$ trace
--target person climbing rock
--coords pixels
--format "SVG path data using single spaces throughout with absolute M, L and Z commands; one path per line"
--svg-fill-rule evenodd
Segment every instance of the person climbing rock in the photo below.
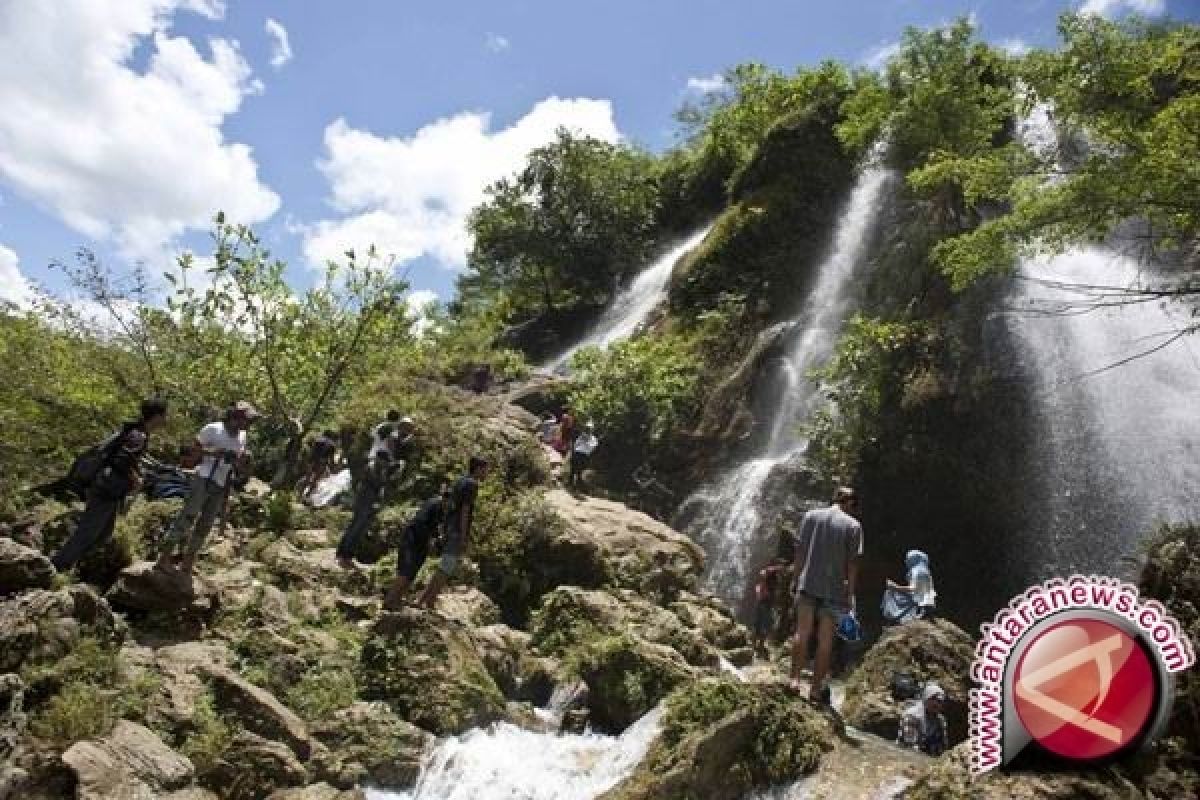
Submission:
M 323 479 L 333 473 L 338 447 L 338 433 L 331 430 L 325 430 L 311 442 L 307 469 L 306 474 L 298 487 L 298 496 L 304 498 Z
M 467 473 L 458 479 L 452 487 L 445 507 L 446 527 L 443 549 L 439 565 L 422 594 L 419 603 L 426 608 L 433 608 L 438 596 L 452 577 L 456 574 L 462 559 L 469 553 L 471 527 L 473 522 L 475 505 L 480 483 L 488 476 L 489 462 L 481 456 L 472 456 L 469 461 Z
M 559 435 L 554 445 L 556 450 L 563 456 L 567 456 L 576 436 L 576 423 L 575 418 L 570 407 L 565 407 L 559 418 Z
M 946 750 L 947 742 L 946 721 L 943 713 L 945 708 L 946 694 L 938 684 L 929 681 L 922 689 L 920 698 L 905 708 L 901 718 L 898 731 L 897 742 L 900 746 L 918 750 L 930 756 L 939 756 Z
M 809 511 L 803 517 L 795 547 L 796 589 L 795 600 L 797 623 L 793 644 L 791 671 L 791 685 L 798 690 L 801 670 L 808 664 L 809 642 L 815 626 L 817 639 L 810 698 L 816 702 L 828 704 L 829 693 L 826 684 L 830 669 L 834 631 L 842 615 L 853 612 L 858 563 L 863 551 L 863 531 L 856 517 L 857 499 L 853 489 L 842 487 L 836 490 L 829 508 Z
M 141 485 L 141 464 L 151 434 L 166 422 L 167 404 L 155 398 L 141 402 L 138 419 L 123 424 L 120 430 L 97 447 L 91 454 L 93 461 L 92 475 L 82 485 L 86 506 L 72 534 L 51 560 L 58 572 L 69 570 L 91 549 L 111 537 L 115 527 L 116 518 L 129 494 Z M 73 480 L 81 483 L 77 474 Z
M 755 608 L 752 647 L 756 653 L 765 653 L 766 640 L 771 634 L 775 620 L 775 607 L 777 600 L 779 585 L 784 582 L 784 578 L 788 570 L 788 563 L 781 557 L 777 557 L 758 573 L 754 586 L 755 600 Z
M 936 598 L 929 558 L 927 554 L 919 550 L 911 550 L 906 553 L 905 564 L 907 571 L 907 581 L 904 585 L 887 578 L 882 605 L 883 618 L 889 623 L 902 624 L 919 619 L 929 619 L 935 615 Z
M 361 539 L 367 533 L 377 514 L 380 502 L 386 490 L 404 469 L 405 461 L 399 457 L 403 439 L 399 430 L 394 430 L 387 437 L 380 448 L 374 450 L 368 461 L 367 467 L 355 490 L 355 500 L 351 519 L 338 544 L 336 551 L 337 563 L 344 569 L 356 569 L 354 559 Z
M 396 574 L 385 596 L 383 607 L 388 610 L 395 610 L 403 604 L 404 597 L 427 559 L 432 539 L 440 534 L 444 527 L 446 506 L 449 498 L 449 487 L 443 483 L 440 493 L 425 502 L 404 527 L 399 547 Z
M 167 532 L 157 564 L 158 568 L 170 571 L 177 567 L 188 576 L 192 573 L 196 559 L 218 515 L 224 513 L 235 471 L 245 472 L 248 466 L 247 429 L 260 415 L 249 402 L 240 401 L 227 409 L 222 420 L 206 424 L 198 433 L 192 447 L 192 454 L 202 456 L 191 478 L 188 496 L 183 508 Z
M 593 422 L 588 422 L 584 429 L 575 440 L 569 462 L 568 485 L 573 486 L 581 485 L 583 473 L 587 467 L 595 450 L 599 445 L 599 441 L 594 432 L 594 426 Z

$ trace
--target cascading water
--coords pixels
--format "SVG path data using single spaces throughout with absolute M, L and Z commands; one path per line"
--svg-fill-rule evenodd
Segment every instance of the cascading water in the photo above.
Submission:
M 809 442 L 798 433 L 798 426 L 820 403 L 818 387 L 807 376 L 830 356 L 853 299 L 852 278 L 866 251 L 891 172 L 877 164 L 879 147 L 857 179 L 844 211 L 836 227 L 829 256 L 817 269 L 815 283 L 802 311 L 793 322 L 797 332 L 780 374 L 781 391 L 771 417 L 770 435 L 761 454 L 728 472 L 721 480 L 694 493 L 682 503 L 678 518 L 692 520 L 683 527 L 706 550 L 709 565 L 706 581 L 710 589 L 731 603 L 738 603 L 763 548 L 764 490 L 774 467 L 804 452 Z
M 1042 569 L 1055 575 L 1079 570 L 1111 573 L 1120 560 L 1135 550 L 1138 539 L 1158 523 L 1200 519 L 1200 347 L 1179 333 L 1189 321 L 1178 317 L 1185 311 L 1164 300 L 1148 298 L 1143 291 L 1162 282 L 1156 274 L 1133 259 L 1104 249 L 1086 249 L 1023 263 L 1015 311 L 1007 316 L 1028 375 L 1032 381 L 1039 426 L 1043 433 L 1038 468 L 1043 513 L 1036 516 L 1031 537 L 1041 544 Z
M 1137 541 L 1157 523 L 1193 520 L 1200 517 L 1200 353 L 1193 342 L 1179 333 L 1188 323 L 1178 318 L 1183 310 L 1152 294 L 1166 282 L 1156 268 L 1109 248 L 1076 249 L 1049 259 L 1028 258 L 1021 263 L 1013 312 L 1006 317 L 1028 379 L 1032 382 L 1036 421 L 1040 434 L 1036 468 L 1041 513 L 1033 515 L 1026 534 L 1041 563 L 1034 565 L 1047 575 L 1089 570 L 1108 573 L 1135 549 Z M 1022 140 L 1031 151 L 1052 167 L 1048 184 L 1063 180 L 1062 148 L 1050 108 L 1039 103 L 1019 127 Z
M 591 800 L 611 788 L 628 775 L 642 759 L 659 729 L 662 709 L 655 709 L 617 737 L 589 734 L 582 735 L 535 733 L 503 722 L 486 729 L 479 729 L 441 741 L 423 767 L 418 782 L 412 790 L 401 792 L 367 790 L 368 800 Z
M 589 346 L 603 347 L 632 335 L 638 327 L 665 298 L 667 286 L 674 265 L 686 254 L 700 244 L 712 228 L 708 224 L 665 253 L 648 267 L 638 274 L 630 284 L 618 294 L 611 305 L 584 338 L 547 362 L 542 368 L 552 372 L 561 371 L 576 351 Z

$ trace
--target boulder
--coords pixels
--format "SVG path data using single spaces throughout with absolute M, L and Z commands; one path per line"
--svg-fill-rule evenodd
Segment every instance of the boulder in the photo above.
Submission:
M 371 629 L 360 658 L 358 674 L 361 698 L 386 702 L 399 716 L 440 735 L 458 733 L 500 718 L 504 712 L 504 698 L 483 662 L 467 627 L 460 622 L 426 610 L 407 608 L 396 612 L 382 613 Z
M 278 789 L 302 786 L 308 781 L 306 771 L 291 749 L 282 743 L 265 739 L 252 733 L 243 731 L 239 734 L 210 772 L 203 777 L 206 785 L 219 791 L 224 800 L 260 800 Z
M 531 628 L 534 646 L 543 654 L 561 655 L 590 640 L 624 634 L 675 649 L 687 664 L 714 668 L 719 665 L 720 653 L 699 630 L 686 626 L 679 617 L 630 590 L 587 590 L 569 586 L 559 588 L 546 595 L 540 608 L 535 614 Z
M 87 585 L 74 585 L 60 591 L 32 590 L 0 603 L 0 672 L 15 671 L 28 661 L 51 661 L 66 655 L 84 634 L 108 641 L 119 641 L 124 635 L 124 626 L 114 616 L 106 603 Z
M 307 760 L 311 754 L 313 742 L 304 721 L 266 690 L 252 684 L 228 668 L 210 664 L 198 666 L 199 673 L 210 683 L 217 709 L 235 718 L 246 730 L 264 737 L 285 742 L 301 760 Z
M 829 719 L 779 684 L 745 684 L 725 679 L 707 679 L 673 691 L 667 701 L 660 734 L 633 773 L 615 787 L 601 796 L 601 800 L 649 800 L 667 797 L 704 798 L 708 800 L 738 800 L 756 789 L 788 783 L 814 771 L 831 744 L 835 731 Z
M 435 740 L 431 735 L 398 717 L 385 704 L 360 702 L 335 712 L 330 719 L 317 725 L 313 732 L 317 740 L 327 747 L 329 756 L 321 766 L 322 775 L 336 786 L 349 787 L 365 783 L 384 788 L 405 788 L 414 784 L 417 779 L 422 759 Z
M 151 612 L 175 612 L 184 614 L 199 620 L 211 621 L 219 609 L 219 593 L 217 587 L 209 580 L 198 574 L 189 577 L 157 569 L 154 562 L 142 561 L 122 570 L 116 582 L 105 596 L 114 607 L 132 611 Z
M 500 621 L 501 615 L 499 607 L 484 593 L 472 587 L 455 587 L 442 593 L 437 599 L 436 610 L 447 617 L 454 619 L 466 625 L 474 627 L 491 625 Z
M 843 713 L 848 724 L 890 740 L 897 736 L 899 720 L 908 701 L 898 702 L 893 700 L 890 689 L 893 676 L 899 672 L 909 672 L 920 682 L 936 681 L 947 693 L 946 716 L 950 745 L 960 742 L 967 737 L 967 707 L 971 685 L 969 672 L 974 656 L 974 645 L 970 636 L 948 620 L 938 619 L 931 621 L 921 620 L 889 629 L 868 651 L 846 681 Z
M 288 531 L 285 539 L 291 544 L 299 549 L 304 551 L 325 549 L 336 545 L 337 537 L 331 534 L 328 529 L 320 528 Z
M 208 692 L 208 686 L 200 676 L 201 669 L 226 668 L 233 663 L 233 653 L 223 643 L 211 641 L 192 641 L 159 648 L 153 652 L 153 663 L 161 682 L 160 692 L 148 712 L 152 723 L 175 730 L 185 730 L 192 722 L 196 713 L 196 701 Z
M 9 538 L 3 537 L 0 541 L 0 595 L 12 594 L 28 589 L 49 589 L 53 582 L 55 571 L 49 560 L 37 550 L 21 545 Z
M 277 790 L 268 796 L 266 800 L 366 800 L 366 796 L 361 790 L 355 789 L 342 790 L 323 783 L 301 788 Z
M 78 742 L 63 753 L 62 760 L 75 774 L 78 781 L 77 800 L 155 800 L 158 791 L 179 789 L 190 783 L 194 774 L 193 766 L 187 758 L 171 750 L 151 730 L 126 720 L 119 720 L 110 735 L 101 739 Z
M 692 671 L 682 657 L 673 648 L 633 637 L 626 634 L 591 641 L 574 652 L 571 656 L 579 675 L 588 687 L 587 706 L 591 723 L 601 732 L 619 733 L 646 714 L 673 689 L 692 677 Z
M 680 585 L 690 585 L 704 568 L 704 553 L 691 539 L 652 517 L 618 503 L 594 497 L 579 498 L 563 490 L 550 490 L 544 495 L 546 506 L 564 523 L 531 555 L 529 567 L 534 571 L 543 570 L 551 580 L 550 585 L 570 584 L 589 588 L 604 585 L 610 578 L 626 588 L 643 589 L 646 581 L 671 577 Z
M 262 550 L 259 559 L 286 588 L 299 587 L 318 587 L 333 586 L 350 593 L 363 594 L 372 592 L 370 577 L 364 572 L 357 570 L 346 570 L 338 565 L 334 548 L 328 547 L 310 550 L 300 550 L 285 539 L 278 539 Z
M 973 776 L 969 768 L 970 751 L 968 743 L 963 743 L 929 765 L 917 775 L 914 782 L 904 793 L 905 800 L 941 800 L 945 798 L 970 798 L 974 800 L 1074 800 L 1081 797 L 1090 800 L 1139 800 L 1146 796 L 1115 770 L 1065 771 L 1057 768 L 1030 772 L 1010 770 L 994 770 L 980 777 Z M 1162 797 L 1183 797 L 1188 795 L 1162 795 Z

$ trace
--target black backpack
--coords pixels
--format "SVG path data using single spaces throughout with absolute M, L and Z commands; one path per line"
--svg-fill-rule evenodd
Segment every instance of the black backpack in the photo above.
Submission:
M 891 693 L 894 701 L 900 702 L 914 699 L 920 692 L 921 684 L 911 672 L 903 671 L 898 671 L 892 674 L 890 686 Z
M 79 455 L 72 463 L 64 479 L 81 497 L 94 482 L 106 465 L 114 446 L 121 437 L 122 432 L 118 431 L 105 439 L 100 443 L 89 448 Z

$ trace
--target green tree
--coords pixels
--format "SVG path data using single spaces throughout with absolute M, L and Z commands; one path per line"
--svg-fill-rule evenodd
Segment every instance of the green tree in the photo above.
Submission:
M 250 228 L 228 223 L 218 214 L 214 234 L 213 266 L 208 270 L 212 284 L 201 293 L 192 287 L 178 288 L 168 307 L 179 315 L 183 326 L 203 335 L 210 331 L 233 332 L 244 371 L 259 376 L 253 397 L 274 419 L 291 427 L 275 482 L 282 483 L 292 479 L 304 440 L 355 380 L 364 376 L 369 354 L 410 338 L 411 323 L 401 298 L 408 285 L 394 276 L 391 262 L 381 262 L 373 247 L 362 261 L 349 249 L 344 264 L 328 263 L 321 283 L 301 293 L 294 292 L 285 281 L 286 263 L 271 256 Z M 179 260 L 184 275 L 196 267 L 190 253 Z
M 609 143 L 560 131 L 556 141 L 532 152 L 525 167 L 517 176 L 499 181 L 488 190 L 488 200 L 473 212 L 468 225 L 475 241 L 460 288 L 465 295 L 503 297 L 514 317 L 527 317 L 564 306 L 606 302 L 618 280 L 639 267 L 650 256 L 655 238 L 656 193 L 653 157 L 625 145 Z

